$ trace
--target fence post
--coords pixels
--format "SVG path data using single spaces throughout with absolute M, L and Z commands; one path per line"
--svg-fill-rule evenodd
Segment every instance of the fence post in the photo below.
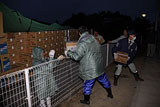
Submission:
M 106 66 L 108 66 L 108 65 L 109 61 L 108 63 L 109 55 L 109 44 L 107 42 L 107 51 L 106 62 Z
M 29 69 L 25 69 L 25 77 L 26 85 L 27 93 L 28 107 L 31 107 L 31 95 L 30 88 L 29 75 Z
M 70 42 L 70 31 L 69 29 L 67 33 L 68 39 L 67 43 L 68 42 Z
M 71 59 L 70 61 L 70 69 L 69 76 L 71 77 L 70 82 L 70 97 L 72 94 L 72 87 L 71 87 L 73 83 L 73 71 L 72 67 L 73 69 L 72 65 L 73 63 Z

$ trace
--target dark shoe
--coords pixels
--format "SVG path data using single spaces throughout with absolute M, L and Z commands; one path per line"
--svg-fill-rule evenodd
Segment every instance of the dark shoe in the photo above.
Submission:
M 84 100 L 80 100 L 80 103 L 89 105 L 90 103 L 90 95 L 84 95 Z
M 144 81 L 144 79 L 142 79 L 141 76 L 140 78 L 138 73 L 134 73 L 135 80 L 138 81 Z
M 108 92 L 108 98 L 109 96 L 112 100 L 113 97 L 111 88 L 106 88 L 107 94 Z
M 117 86 L 117 82 L 118 82 L 119 75 L 114 75 L 114 86 Z

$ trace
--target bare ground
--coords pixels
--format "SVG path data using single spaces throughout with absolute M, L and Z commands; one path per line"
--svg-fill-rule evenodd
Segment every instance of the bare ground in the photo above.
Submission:
M 130 106 L 137 87 L 137 83 L 134 78 L 132 73 L 131 73 L 127 67 L 125 69 L 124 66 L 120 77 L 118 81 L 118 86 L 114 86 L 113 84 L 113 80 L 115 65 L 116 64 L 112 63 L 106 69 L 106 73 L 112 85 L 112 92 L 114 96 L 114 98 L 112 99 L 108 98 L 107 95 L 106 91 L 97 81 L 95 84 L 92 90 L 92 92 L 90 100 L 90 104 L 89 106 L 87 105 L 81 104 L 79 100 L 84 98 L 83 97 L 82 89 L 77 93 L 73 96 L 68 99 L 59 105 L 57 106 L 60 107 L 128 107 Z M 140 71 L 143 71 L 144 58 L 142 57 L 137 57 L 135 60 L 135 64 L 139 73 L 139 74 L 144 73 Z

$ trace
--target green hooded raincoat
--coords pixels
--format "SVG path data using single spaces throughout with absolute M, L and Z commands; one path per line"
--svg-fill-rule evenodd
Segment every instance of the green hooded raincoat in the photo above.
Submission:
M 37 95 L 38 93 L 38 98 L 41 100 L 54 95 L 56 90 L 57 90 L 57 87 L 53 73 L 53 67 L 56 66 L 51 63 L 48 63 L 50 64 L 46 64 L 44 67 L 44 65 L 39 67 L 36 67 L 33 72 L 34 84 L 34 85 L 36 89 Z M 45 58 L 44 60 L 42 60 L 41 55 L 41 54 L 43 51 L 43 49 L 39 47 L 35 47 L 34 49 L 33 47 L 33 66 L 40 64 L 44 62 L 46 62 Z
M 77 44 L 77 48 L 73 51 L 69 50 L 67 53 L 67 57 L 68 56 L 77 61 L 80 61 L 80 70 L 79 74 L 82 79 L 85 80 L 90 80 L 96 78 L 104 73 L 104 67 L 102 53 L 100 47 L 100 45 L 96 40 L 92 34 L 91 36 L 88 32 L 84 32 L 86 33 L 83 33 L 79 39 Z

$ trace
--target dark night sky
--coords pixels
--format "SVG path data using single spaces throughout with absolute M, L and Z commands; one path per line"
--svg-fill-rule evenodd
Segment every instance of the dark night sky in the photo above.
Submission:
M 10 8 L 18 11 L 23 15 L 26 17 L 33 19 L 37 19 L 37 20 L 51 23 L 55 22 L 55 20 L 62 22 L 66 19 L 70 17 L 71 17 L 72 13 L 85 12 L 83 13 L 89 14 L 97 12 L 104 10 L 104 11 L 108 11 L 108 10 L 113 12 L 118 11 L 122 14 L 128 15 L 132 17 L 133 18 L 141 16 L 141 13 L 147 13 L 147 18 L 152 21 L 154 21 L 155 15 L 155 0 L 0 0 L 2 2 Z

